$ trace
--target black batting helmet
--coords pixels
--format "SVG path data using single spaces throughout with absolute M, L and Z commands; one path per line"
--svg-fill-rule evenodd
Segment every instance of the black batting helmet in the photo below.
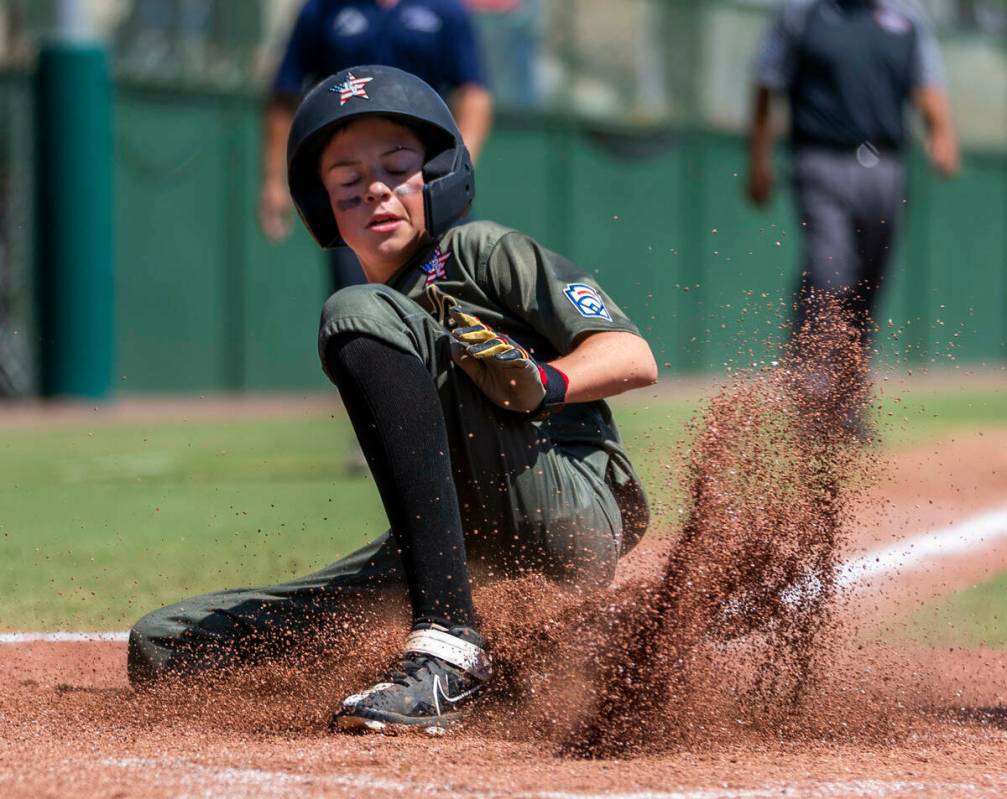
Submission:
M 351 120 L 366 116 L 380 116 L 398 119 L 417 131 L 426 146 L 423 195 L 426 230 L 436 238 L 468 211 L 474 196 L 474 175 L 471 160 L 449 108 L 433 88 L 416 76 L 391 66 L 354 66 L 324 80 L 308 93 L 294 115 L 287 148 L 288 181 L 292 199 L 306 227 L 324 249 L 343 244 L 327 193 L 319 175 L 319 156 L 335 129 Z

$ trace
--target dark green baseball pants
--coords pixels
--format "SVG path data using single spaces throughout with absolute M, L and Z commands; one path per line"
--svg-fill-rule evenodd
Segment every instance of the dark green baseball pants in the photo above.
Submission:
M 319 346 L 323 356 L 330 338 L 341 333 L 364 333 L 420 357 L 435 381 L 446 420 L 452 463 L 465 532 L 468 562 L 474 575 L 507 576 L 536 571 L 568 584 L 596 587 L 610 582 L 622 547 L 623 527 L 621 509 L 608 482 L 609 454 L 599 447 L 551 440 L 546 427 L 494 406 L 450 359 L 449 336 L 437 320 L 406 296 L 377 283 L 344 288 L 330 298 L 323 309 Z M 281 656 L 303 635 L 324 631 L 327 625 L 352 623 L 392 594 L 405 595 L 405 584 L 393 536 L 387 531 L 375 541 L 320 571 L 290 582 L 267 587 L 223 591 L 187 599 L 146 615 L 131 629 L 128 655 L 129 677 L 134 684 L 143 684 L 170 674 L 187 675 L 211 668 Z M 410 408 L 402 408 L 403 420 L 408 420 Z

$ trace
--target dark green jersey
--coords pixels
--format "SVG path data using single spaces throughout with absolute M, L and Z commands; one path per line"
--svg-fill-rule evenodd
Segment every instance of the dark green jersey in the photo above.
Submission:
M 432 285 L 491 327 L 517 341 L 539 360 L 547 362 L 569 353 L 583 334 L 610 331 L 630 332 L 639 335 L 639 330 L 594 280 L 564 257 L 545 248 L 523 233 L 491 222 L 477 221 L 448 230 L 436 244 L 422 249 L 388 284 L 436 315 L 427 290 Z M 573 404 L 542 422 L 542 432 L 554 441 L 602 448 L 611 454 L 610 480 L 615 487 L 639 492 L 639 483 L 631 467 L 609 408 L 605 401 Z
M 495 405 L 453 360 L 441 313 L 447 296 L 495 329 L 510 336 L 544 362 L 570 352 L 583 334 L 606 331 L 639 332 L 591 277 L 521 233 L 487 222 L 475 222 L 451 230 L 422 250 L 387 284 L 348 285 L 328 298 L 320 319 L 319 350 L 324 367 L 329 346 L 337 336 L 368 336 L 419 358 L 435 382 L 465 536 L 466 559 L 481 566 L 487 578 L 535 571 L 566 584 L 594 588 L 610 583 L 618 558 L 638 543 L 650 519 L 646 501 L 605 401 L 573 404 L 541 421 L 531 422 Z M 352 626 L 386 589 L 408 586 L 399 539 L 391 530 L 356 552 L 312 574 L 279 585 L 226 591 L 191 598 L 146 615 L 130 632 L 129 679 L 139 683 L 263 657 L 283 651 L 302 633 L 313 639 L 328 625 Z M 409 408 L 403 408 L 403 430 L 409 430 Z

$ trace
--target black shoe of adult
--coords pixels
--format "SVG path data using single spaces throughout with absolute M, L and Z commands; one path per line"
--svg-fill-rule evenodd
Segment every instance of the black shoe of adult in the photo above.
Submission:
M 468 706 L 482 693 L 491 673 L 490 661 L 482 638 L 474 629 L 459 626 L 448 629 L 435 625 L 425 625 L 414 630 L 407 640 L 405 654 L 400 662 L 372 687 L 345 699 L 329 725 L 334 729 L 364 732 L 396 732 L 407 728 L 420 729 L 434 735 L 443 733 L 447 727 L 459 722 Z

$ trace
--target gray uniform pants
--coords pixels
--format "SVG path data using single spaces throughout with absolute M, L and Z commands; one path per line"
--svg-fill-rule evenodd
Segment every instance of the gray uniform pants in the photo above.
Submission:
M 905 205 L 905 169 L 899 154 L 844 151 L 803 147 L 794 154 L 793 186 L 803 231 L 803 269 L 800 282 L 797 329 L 806 321 L 812 293 L 829 292 L 842 297 L 859 325 L 865 330 L 890 261 L 894 239 L 902 219 Z
M 622 515 L 609 483 L 609 454 L 601 448 L 549 440 L 538 425 L 493 405 L 451 360 L 447 332 L 433 317 L 407 297 L 384 286 L 371 284 L 346 287 L 331 297 L 324 307 L 319 345 L 322 353 L 333 335 L 347 332 L 368 334 L 421 358 L 435 380 L 445 417 L 469 560 L 474 573 L 505 576 L 535 570 L 562 581 L 590 586 L 607 584 L 612 578 L 622 542 Z M 400 561 L 391 532 L 386 532 L 372 543 L 324 569 L 288 583 L 261 588 L 229 590 L 188 599 L 153 612 L 139 620 L 130 633 L 128 661 L 130 680 L 140 684 L 168 674 L 190 674 L 206 668 L 281 655 L 303 635 L 364 618 L 367 610 L 406 592 Z M 403 419 L 408 420 L 409 408 L 402 408 Z

